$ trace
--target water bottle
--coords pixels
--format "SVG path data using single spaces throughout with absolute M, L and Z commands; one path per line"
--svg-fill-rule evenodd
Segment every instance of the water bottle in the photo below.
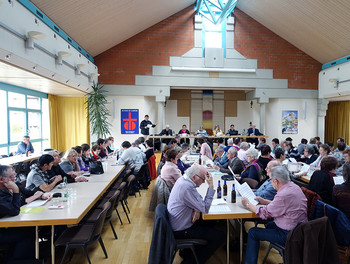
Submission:
M 68 193 L 68 186 L 67 177 L 65 177 L 63 178 L 63 182 L 62 197 L 64 202 L 68 201 L 69 194 Z

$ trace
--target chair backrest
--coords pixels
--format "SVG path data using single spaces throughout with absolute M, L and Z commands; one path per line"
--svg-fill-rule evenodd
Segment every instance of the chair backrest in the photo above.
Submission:
M 311 213 L 312 213 L 317 200 L 321 200 L 322 201 L 321 197 L 315 192 L 312 191 L 304 187 L 301 187 L 302 190 L 304 194 L 307 199 L 307 211 L 308 219 L 309 221 L 311 217 Z
M 111 206 L 111 203 L 109 202 L 107 202 L 103 205 L 102 210 L 98 216 L 95 223 L 94 224 L 94 229 L 92 233 L 92 239 L 96 239 L 96 237 L 99 237 L 102 231 L 102 230 L 104 223 L 106 215 Z
M 126 194 L 127 182 L 122 182 L 118 188 L 119 191 L 120 189 L 120 198 L 123 199 Z
M 110 218 L 114 210 L 116 202 L 118 201 L 121 193 L 120 190 L 116 190 L 111 198 L 108 200 L 111 204 L 110 208 L 109 209 L 106 214 L 106 218 Z
M 156 207 L 155 214 L 155 219 L 152 240 L 149 255 L 149 259 L 148 263 L 172 263 L 172 258 L 174 253 L 176 249 L 176 241 L 169 221 L 167 209 L 166 205 L 160 204 Z
M 350 222 L 346 215 L 338 209 L 334 207 L 319 200 L 317 200 L 313 211 L 311 217 L 311 219 L 316 219 L 325 216 L 327 216 L 330 221 L 338 244 L 340 245 L 344 245 L 345 246 L 350 245 Z
M 147 163 L 146 163 L 142 165 L 139 171 L 138 176 L 140 178 L 142 178 L 144 175 L 146 171 L 146 169 Z
M 38 159 L 34 159 L 30 161 L 29 166 L 30 167 L 34 164 L 38 164 Z

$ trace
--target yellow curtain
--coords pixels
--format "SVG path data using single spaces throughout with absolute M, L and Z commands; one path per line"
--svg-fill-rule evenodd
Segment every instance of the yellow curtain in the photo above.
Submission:
M 64 151 L 81 144 L 90 142 L 90 129 L 87 117 L 87 112 L 85 102 L 87 97 L 66 97 L 51 95 L 48 96 L 49 104 L 50 126 L 50 139 L 51 147 L 60 151 Z
M 325 123 L 325 142 L 330 141 L 334 143 L 336 148 L 336 139 L 339 137 L 343 137 L 348 145 L 350 141 L 350 101 L 341 101 L 339 102 L 329 102 L 328 109 L 326 114 Z

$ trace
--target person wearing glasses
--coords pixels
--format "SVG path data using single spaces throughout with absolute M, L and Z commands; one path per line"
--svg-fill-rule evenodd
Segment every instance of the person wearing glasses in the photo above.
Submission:
M 282 166 L 276 166 L 271 169 L 271 179 L 270 181 L 273 187 L 277 192 L 272 201 L 258 196 L 255 199 L 263 206 L 256 206 L 250 203 L 247 198 L 242 198 L 242 205 L 252 212 L 256 213 L 257 216 L 263 219 L 273 218 L 275 220 L 267 223 L 264 228 L 258 227 L 254 227 L 249 230 L 248 235 L 245 262 L 247 264 L 257 263 L 260 243 L 260 241 L 267 241 L 284 245 L 289 231 L 295 228 L 300 223 L 307 221 L 307 200 L 300 187 L 290 181 L 289 172 Z
M 204 246 L 199 246 L 195 248 L 200 263 L 205 263 L 210 257 L 225 240 L 225 235 L 224 233 L 213 228 L 212 225 L 204 224 L 202 220 L 200 220 L 200 213 L 208 213 L 210 207 L 215 193 L 213 182 L 213 178 L 209 174 L 203 166 L 197 165 L 193 165 L 185 171 L 184 176 L 179 178 L 176 182 L 170 194 L 167 207 L 170 223 L 176 239 L 185 239 L 192 238 L 203 239 L 209 242 Z M 191 251 L 182 250 L 179 255 L 184 259 L 182 263 L 194 263 L 196 262 Z M 198 187 L 206 181 L 208 185 L 208 190 L 204 198 L 198 193 L 197 188 Z

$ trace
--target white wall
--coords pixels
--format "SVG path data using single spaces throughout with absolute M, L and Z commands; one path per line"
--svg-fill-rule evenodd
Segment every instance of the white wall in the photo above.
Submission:
M 138 137 L 142 136 L 139 129 L 139 134 L 131 135 L 121 135 L 121 123 L 120 119 L 121 115 L 121 109 L 139 109 L 139 123 L 144 119 L 144 115 L 148 114 L 150 116 L 150 120 L 154 123 L 158 122 L 157 117 L 157 102 L 155 102 L 155 97 L 133 96 L 109 96 L 107 99 L 109 103 L 107 108 L 111 111 L 112 117 L 108 120 L 112 125 L 110 130 L 112 135 L 115 139 L 115 146 L 119 147 L 123 141 L 127 140 L 131 142 L 135 141 Z M 150 129 L 150 133 L 156 133 L 158 128 L 156 127 Z M 114 119 L 113 116 L 113 109 L 114 111 Z
M 334 97 L 339 99 L 337 100 L 344 100 L 344 96 L 347 96 L 346 100 L 350 100 L 350 81 L 345 82 L 338 84 L 338 88 L 334 88 L 334 84 L 328 80 L 333 79 L 340 81 L 349 80 L 350 78 L 350 61 L 345 63 L 339 64 L 321 71 L 319 74 L 319 98 L 330 98 Z
M 284 139 L 290 136 L 293 140 L 293 144 L 296 145 L 299 143 L 302 138 L 311 139 L 309 138 L 317 136 L 317 99 L 307 99 L 303 100 L 299 99 L 270 99 L 270 103 L 266 105 L 266 135 L 269 136 L 268 143 L 274 138 Z M 298 134 L 282 134 L 282 110 L 298 110 Z M 306 114 L 304 117 L 305 109 L 305 101 L 306 103 Z
M 191 132 L 190 125 L 190 118 L 188 117 L 178 117 L 177 114 L 177 100 L 168 100 L 165 109 L 165 123 L 164 127 L 166 124 L 170 125 L 170 128 L 176 133 L 178 133 L 181 128 L 182 130 L 182 125 L 184 125 L 184 123 Z

